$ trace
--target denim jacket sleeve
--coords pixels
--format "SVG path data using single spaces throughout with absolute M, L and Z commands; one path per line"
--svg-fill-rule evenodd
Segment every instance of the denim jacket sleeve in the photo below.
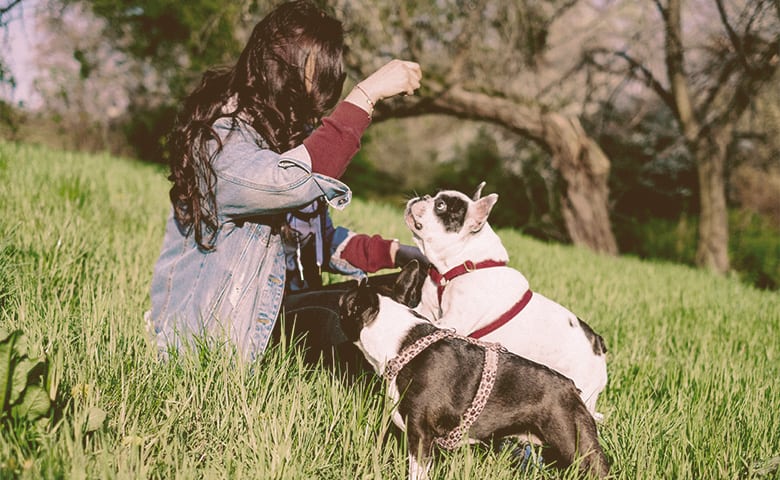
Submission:
M 351 192 L 348 186 L 336 179 L 312 172 L 310 156 L 303 145 L 281 154 L 262 147 L 263 142 L 253 128 L 242 121 L 223 118 L 216 121 L 213 126 L 215 131 L 221 138 L 223 146 L 213 159 L 213 165 L 218 179 L 216 192 L 219 214 L 223 221 L 261 215 L 275 214 L 305 205 L 320 197 L 324 197 L 330 205 L 340 210 L 351 202 Z M 216 148 L 216 142 L 212 142 L 211 148 Z

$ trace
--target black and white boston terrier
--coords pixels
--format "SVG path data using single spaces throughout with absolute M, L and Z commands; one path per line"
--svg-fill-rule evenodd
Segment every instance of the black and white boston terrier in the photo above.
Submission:
M 349 340 L 355 343 L 378 374 L 388 381 L 387 393 L 396 406 L 393 416 L 394 423 L 407 433 L 409 449 L 409 476 L 413 479 L 427 478 L 434 446 L 453 448 L 463 441 L 485 441 L 508 436 L 532 434 L 546 444 L 545 461 L 552 460 L 555 466 L 565 469 L 578 459 L 581 474 L 599 477 L 607 476 L 609 468 L 605 456 L 599 444 L 596 425 L 571 380 L 547 367 L 508 352 L 496 344 L 490 344 L 460 336 L 449 330 L 440 329 L 398 301 L 416 303 L 407 297 L 409 291 L 420 290 L 415 279 L 421 267 L 413 260 L 399 275 L 392 298 L 379 293 L 375 287 L 363 283 L 342 295 L 340 305 L 342 329 Z
M 443 190 L 433 197 L 427 195 L 412 199 L 406 204 L 405 221 L 419 247 L 431 263 L 430 274 L 422 286 L 422 300 L 415 310 L 439 327 L 453 329 L 460 334 L 499 343 L 514 353 L 547 366 L 572 379 L 576 385 L 587 408 L 598 421 L 603 417 L 596 410 L 597 397 L 607 384 L 606 348 L 602 337 L 566 308 L 530 289 L 528 281 L 522 273 L 508 265 L 508 254 L 499 237 L 488 223 L 488 217 L 498 198 L 496 193 L 481 197 L 484 181 L 472 198 L 454 190 Z

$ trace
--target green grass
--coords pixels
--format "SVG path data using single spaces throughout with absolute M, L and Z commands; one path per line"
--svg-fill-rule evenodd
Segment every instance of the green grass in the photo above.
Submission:
M 166 175 L 161 168 L 106 156 L 92 156 L 0 142 L 0 327 L 24 329 L 35 351 L 49 356 L 57 394 L 58 416 L 44 431 L 25 425 L 3 426 L 0 435 L 0 478 L 193 478 L 324 479 L 405 478 L 406 445 L 390 423 L 390 409 L 375 378 L 349 383 L 323 369 L 305 368 L 296 350 L 276 345 L 256 364 L 242 365 L 225 353 L 203 350 L 159 364 L 145 333 L 142 315 L 148 307 L 148 287 L 168 208 Z M 749 288 L 735 278 L 720 278 L 680 265 L 599 256 L 579 248 L 541 243 L 505 229 L 500 231 L 514 264 L 526 274 L 535 289 L 571 308 L 605 337 L 609 348 L 609 384 L 598 405 L 606 417 L 600 429 L 602 443 L 611 462 L 614 479 L 701 479 L 780 478 L 780 295 Z M 431 476 L 438 479 L 516 478 L 507 458 L 482 449 L 466 448 L 444 455 Z M 410 240 L 397 207 L 357 201 L 344 212 L 334 213 L 335 221 L 362 231 Z M 109 416 L 97 431 L 86 432 L 85 423 L 90 407 L 102 408 Z

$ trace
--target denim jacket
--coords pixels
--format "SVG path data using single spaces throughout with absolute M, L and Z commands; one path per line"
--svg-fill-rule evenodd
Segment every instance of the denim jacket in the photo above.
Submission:
M 217 178 L 215 189 L 219 226 L 215 239 L 215 249 L 206 252 L 197 246 L 192 235 L 184 236 L 171 211 L 168 218 L 160 256 L 155 266 L 151 286 L 151 310 L 147 318 L 154 332 L 159 353 L 164 359 L 169 348 L 178 349 L 196 336 L 227 339 L 234 344 L 244 359 L 253 359 L 265 349 L 279 311 L 285 285 L 285 253 L 280 236 L 263 216 L 280 214 L 304 206 L 323 196 L 330 206 L 340 209 L 346 207 L 351 199 L 351 190 L 338 180 L 312 172 L 309 154 L 302 145 L 281 155 L 270 150 L 252 127 L 240 119 L 221 118 L 212 126 L 224 145 L 211 162 Z M 214 152 L 218 145 L 212 140 L 210 147 Z

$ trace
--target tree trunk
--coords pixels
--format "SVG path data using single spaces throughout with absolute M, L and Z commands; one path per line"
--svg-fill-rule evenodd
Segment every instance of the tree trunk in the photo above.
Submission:
M 696 117 L 685 71 L 684 52 L 682 37 L 681 0 L 669 0 L 667 8 L 660 8 L 667 27 L 665 50 L 667 70 L 674 102 L 675 112 L 688 148 L 697 163 L 698 176 L 700 191 L 700 212 L 699 235 L 696 260 L 698 266 L 707 268 L 720 274 L 726 273 L 729 269 L 728 238 L 728 218 L 725 194 L 725 166 L 727 150 L 726 145 L 732 134 L 732 127 L 716 129 L 710 127 L 705 130 Z
M 619 253 L 610 222 L 608 203 L 609 192 L 608 185 L 610 162 L 597 143 L 588 137 L 577 118 L 549 112 L 544 112 L 537 106 L 528 106 L 506 99 L 468 91 L 456 86 L 447 90 L 422 107 L 427 111 L 486 121 L 500 125 L 535 141 L 551 154 L 553 168 L 560 173 L 565 183 L 565 190 L 561 195 L 562 214 L 569 236 L 574 244 L 585 246 L 595 251 L 612 255 Z
M 717 138 L 730 138 L 730 132 L 719 132 L 714 134 L 708 145 L 695 147 L 693 152 L 696 157 L 700 192 L 700 220 L 698 232 L 699 236 L 696 258 L 697 265 L 721 274 L 727 273 L 729 269 L 728 236 L 729 238 L 728 219 L 725 191 L 725 176 L 726 146 L 724 141 L 718 141 Z
M 574 244 L 587 246 L 595 251 L 614 255 L 618 253 L 617 244 L 612 231 L 609 215 L 609 196 L 608 183 L 610 167 L 609 160 L 600 148 L 584 131 L 578 119 L 554 113 L 546 113 L 541 118 L 545 133 L 544 140 L 552 155 L 553 166 L 561 175 L 565 183 L 565 191 L 561 195 L 561 212 L 569 234 Z

